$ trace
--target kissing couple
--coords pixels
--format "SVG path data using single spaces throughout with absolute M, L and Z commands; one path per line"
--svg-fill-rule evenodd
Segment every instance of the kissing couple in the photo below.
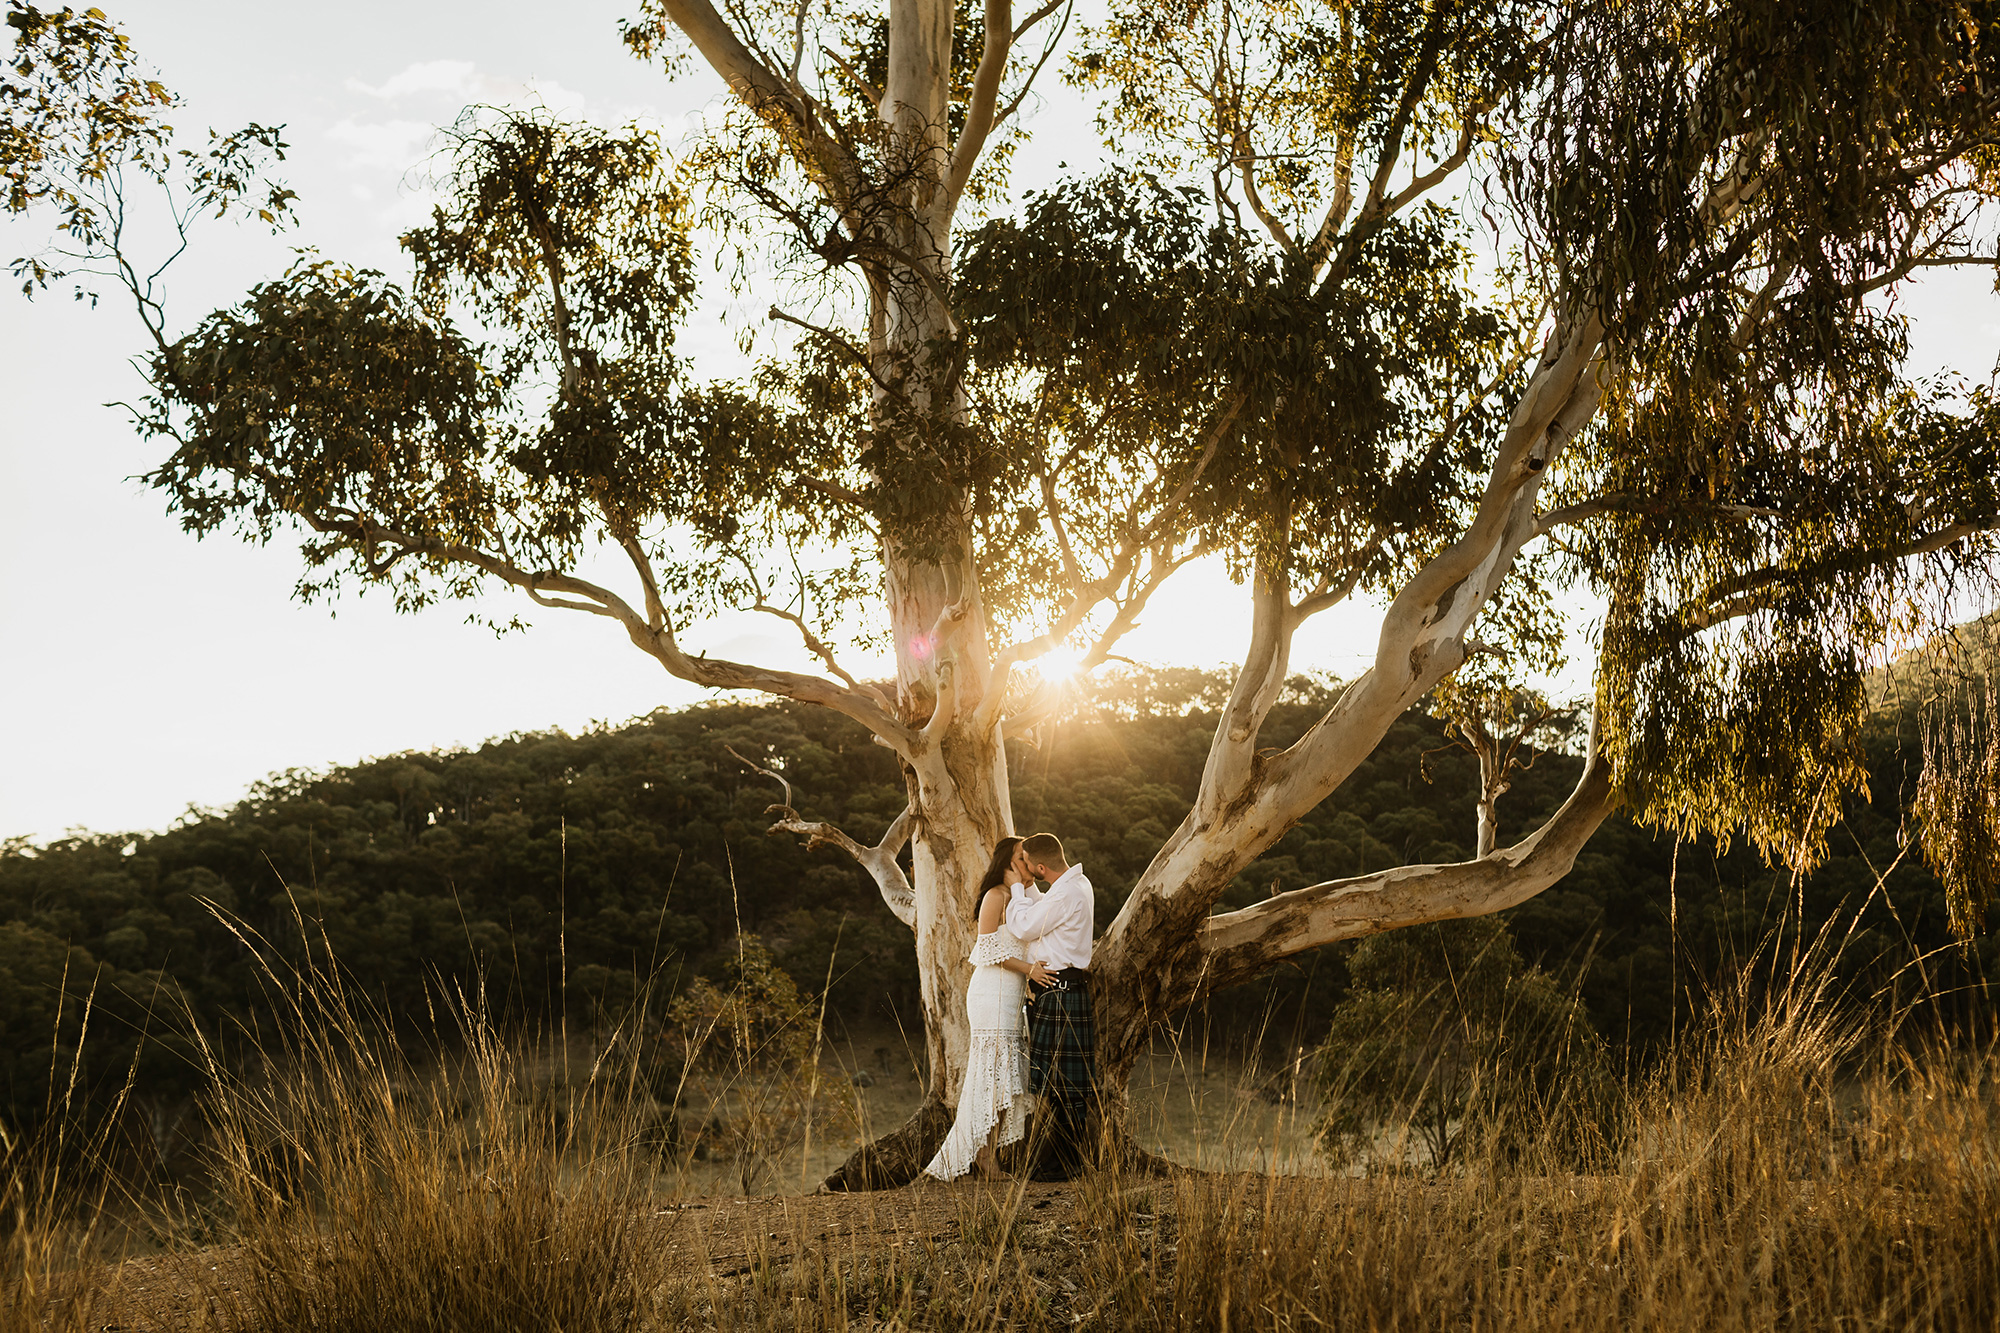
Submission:
M 948 1181 L 975 1169 L 984 1180 L 1007 1179 L 996 1158 L 997 1150 L 1024 1138 L 1031 1109 L 1038 1112 L 1038 1135 L 1064 1176 L 1074 1175 L 1083 1165 L 1094 1092 L 1094 1033 L 1089 974 L 1094 913 L 1093 890 L 1080 865 L 1070 865 L 1055 834 L 1001 838 L 976 896 L 977 936 L 968 959 L 975 967 L 966 993 L 970 1048 L 953 1127 L 924 1174 Z

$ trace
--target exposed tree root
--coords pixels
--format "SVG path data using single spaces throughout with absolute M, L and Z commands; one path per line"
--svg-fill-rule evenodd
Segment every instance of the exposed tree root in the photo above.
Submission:
M 857 1149 L 845 1162 L 821 1183 L 822 1191 L 854 1191 L 898 1188 L 912 1183 L 941 1146 L 953 1123 L 954 1113 L 939 1100 L 927 1100 L 903 1126 Z
M 1107 1166 L 1128 1175 L 1163 1178 L 1176 1174 L 1188 1174 L 1191 1169 L 1144 1149 L 1127 1133 L 1121 1130 L 1110 1134 L 1104 1159 Z

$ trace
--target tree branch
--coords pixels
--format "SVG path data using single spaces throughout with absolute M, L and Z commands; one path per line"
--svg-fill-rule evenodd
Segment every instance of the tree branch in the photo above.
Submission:
M 1544 826 L 1517 844 L 1475 861 L 1442 865 L 1407 865 L 1375 874 L 1328 882 L 1277 895 L 1243 910 L 1208 917 L 1200 929 L 1202 986 L 1210 992 L 1250 978 L 1280 959 L 1333 942 L 1354 939 L 1412 925 L 1485 915 L 1516 905 L 1552 886 L 1570 871 L 1580 850 L 1618 803 L 1610 767 L 1594 750 L 1571 796 Z
M 794 144 L 804 168 L 818 179 L 837 205 L 842 204 L 858 169 L 852 152 L 824 131 L 808 107 L 780 75 L 765 65 L 708 0 L 661 0 L 662 10 L 751 112 L 773 124 Z
M 1642 497 L 1619 494 L 1607 494 L 1553 509 L 1538 518 L 1532 540 L 1543 537 L 1560 527 L 1583 522 L 1609 511 L 1641 509 L 1646 502 Z
M 1221 415 L 1211 427 L 1202 452 L 1193 471 L 1181 483 L 1163 506 L 1133 540 L 1136 545 L 1147 545 L 1172 514 L 1186 499 L 1217 454 L 1224 435 L 1239 415 L 1248 398 L 1248 390 L 1239 390 L 1228 399 Z
M 880 842 L 872 846 L 861 844 L 831 823 L 803 820 L 792 804 L 793 796 L 791 783 L 779 773 L 759 765 L 744 756 L 732 746 L 725 746 L 728 752 L 753 771 L 779 783 L 784 792 L 784 802 L 766 807 L 765 813 L 782 816 L 767 832 L 772 834 L 787 832 L 805 836 L 808 852 L 824 845 L 835 846 L 846 852 L 871 875 L 891 912 L 906 926 L 914 929 L 915 907 L 913 890 L 897 859 L 912 830 L 915 819 L 914 808 L 908 805 L 892 822 Z
M 1429 17 L 1418 56 L 1397 107 L 1384 133 L 1378 164 L 1353 229 L 1348 234 L 1328 281 L 1334 281 L 1346 274 L 1376 226 L 1392 212 L 1384 197 L 1395 165 L 1401 154 L 1403 139 L 1435 74 L 1443 38 L 1443 26 L 1448 10 L 1438 6 Z
M 1701 606 L 1686 617 L 1695 632 L 1765 607 L 1769 590 L 1790 580 L 1809 579 L 1840 564 L 1874 563 L 1936 552 L 1962 539 L 1993 531 L 2000 522 L 1955 524 L 1900 544 L 1794 568 L 1769 566 L 1717 582 L 1700 597 Z
M 1255 181 L 1255 164 L 1259 159 L 1248 139 L 1247 134 L 1239 128 L 1235 136 L 1233 164 L 1237 166 L 1246 201 L 1254 214 L 1278 246 L 1289 254 L 1297 251 L 1297 245 L 1287 228 L 1270 210 L 1264 201 Z
M 1213 746 L 1187 837 L 1164 848 L 1133 892 L 1179 895 L 1192 866 L 1208 864 L 1224 827 L 1242 821 L 1281 833 L 1346 779 L 1403 711 L 1465 660 L 1464 633 L 1535 530 L 1534 501 L 1544 467 L 1594 410 L 1601 390 L 1595 370 L 1601 352 L 1602 326 L 1593 316 L 1560 325 L 1510 422 L 1478 508 L 1459 539 L 1425 564 L 1402 589 L 1383 616 L 1374 662 L 1296 743 L 1273 756 L 1252 754 L 1259 710 L 1282 684 L 1290 638 L 1277 624 L 1253 631 L 1254 646 Z M 1203 871 L 1198 892 L 1212 898 L 1228 882 Z M 1213 864 L 1237 858 L 1233 850 Z
M 829 672 L 838 678 L 850 689 L 867 693 L 886 703 L 879 691 L 859 683 L 839 665 L 831 649 L 800 614 L 771 603 L 766 599 L 762 585 L 751 562 L 739 552 L 731 551 L 739 563 L 743 566 L 750 581 L 755 600 L 748 610 L 771 615 L 793 625 L 800 634 L 806 650 L 820 659 Z M 800 603 L 804 601 L 802 576 Z
M 1156 533 L 1187 498 L 1216 455 L 1225 434 L 1247 401 L 1247 392 L 1234 393 L 1211 428 L 1195 467 L 1142 530 L 1121 544 L 1104 575 L 1085 584 L 1063 525 L 1052 472 L 1042 471 L 1039 480 L 1072 597 L 1045 633 L 1004 647 L 993 659 L 986 691 L 973 725 L 982 735 L 999 723 L 1006 689 L 1015 665 L 1045 655 L 1080 627 L 1093 609 L 1128 579 Z M 1178 557 L 1170 555 L 1171 545 L 1154 544 L 1153 573 L 1122 605 L 1084 660 L 1086 669 L 1108 660 L 1111 646 L 1130 629 L 1151 595 L 1169 575 L 1212 547 L 1205 543 Z
M 665 606 L 658 589 L 655 573 L 637 538 L 632 536 L 621 538 L 621 544 L 641 580 L 646 600 L 649 626 L 656 631 L 663 628 L 667 621 Z
M 1309 253 L 1315 280 L 1331 256 L 1334 240 L 1353 203 L 1353 163 L 1356 146 L 1356 132 L 1350 124 L 1341 128 L 1336 148 L 1334 168 L 1338 178 L 1335 194 L 1314 236 Z
M 1001 719 L 998 724 L 1003 740 L 1029 735 L 1054 715 L 1061 705 L 1063 693 L 1053 682 L 1043 681 L 1019 709 Z
M 774 304 L 767 311 L 767 320 L 791 323 L 806 330 L 823 339 L 862 368 L 880 389 L 908 403 L 907 397 L 897 386 L 882 378 L 868 355 L 835 332 L 784 311 Z
M 873 514 L 867 496 L 846 487 L 814 477 L 801 475 L 796 480 L 803 487 L 834 500 Z
M 996 121 L 995 106 L 1014 38 L 1011 0 L 984 0 L 984 43 L 980 61 L 976 69 L 963 127 L 953 148 L 946 184 L 944 217 L 953 217 L 958 202 Z
M 1071 588 L 1073 597 L 1082 598 L 1085 588 L 1081 567 L 1074 554 L 1061 513 L 1061 506 L 1056 494 L 1054 476 L 1046 469 L 1037 474 L 1051 528 L 1064 569 L 1065 577 Z
M 1217 823 L 1224 808 L 1240 801 L 1256 772 L 1255 743 L 1264 719 L 1275 702 L 1287 672 L 1293 626 L 1289 588 L 1282 568 L 1272 570 L 1261 562 L 1251 570 L 1253 618 L 1250 644 L 1210 746 L 1191 819 L 1206 827 Z
M 994 658 L 988 690 L 974 725 L 983 733 L 998 722 L 1008 680 L 1016 664 L 1044 655 L 1080 627 L 1092 609 L 1130 576 L 1141 553 L 1158 530 L 1186 499 L 1219 450 L 1223 436 L 1247 400 L 1247 392 L 1237 392 L 1213 425 L 1194 469 L 1141 531 L 1120 546 L 1104 576 L 1084 584 L 1062 525 L 1052 475 L 1044 471 L 1040 479 L 1047 508 L 1072 590 L 1071 600 L 1044 634 L 1006 647 Z M 1108 660 L 1110 647 L 1132 627 L 1139 612 L 1165 578 L 1212 547 L 1205 543 L 1177 558 L 1155 550 L 1154 573 L 1123 605 L 1084 659 L 1086 668 Z
M 1389 534 L 1386 528 L 1378 526 L 1369 540 L 1347 558 L 1344 575 L 1336 583 L 1330 569 L 1320 580 L 1311 593 L 1299 600 L 1291 609 L 1294 625 L 1345 600 L 1355 590 L 1366 571 L 1368 559 L 1380 549 Z
M 1794 272 L 1796 265 L 1784 261 L 1773 268 L 1764 286 L 1752 295 L 1744 310 L 1732 339 L 1732 346 L 1739 356 L 1743 354 L 1770 311 L 1775 305 L 1779 294 Z
M 857 89 L 878 113 L 883 95 L 882 90 L 869 83 L 850 63 L 835 50 L 822 46 L 821 51 L 847 76 Z
M 1112 659 L 1111 649 L 1133 628 L 1151 598 L 1168 579 L 1186 565 L 1214 551 L 1216 546 L 1211 542 L 1201 542 L 1176 557 L 1164 549 L 1156 549 L 1151 558 L 1146 578 L 1119 602 L 1111 619 L 1083 655 L 1079 669 L 1086 672 Z
M 1059 44 L 1073 13 L 1074 0 L 1049 0 L 1014 30 L 1015 41 L 1060 7 L 1064 11 L 1062 21 L 1012 99 L 994 117 L 994 125 L 1003 124 L 1015 114 L 1031 90 L 1042 69 Z
M 1453 152 L 1427 172 L 1413 175 L 1410 183 L 1383 206 L 1384 217 L 1393 215 L 1448 177 L 1468 160 L 1475 138 L 1475 121 L 1468 119 Z
M 295 510 L 314 531 L 351 540 L 365 548 L 381 541 L 390 541 L 412 553 L 476 568 L 526 592 L 537 604 L 561 609 L 584 611 L 620 621 L 632 642 L 657 660 L 674 676 L 708 688 L 755 691 L 825 706 L 857 721 L 905 759 L 914 756 L 919 738 L 875 696 L 821 677 L 688 654 L 678 646 L 670 620 L 656 626 L 614 592 L 574 576 L 552 571 L 532 571 L 478 548 L 378 526 L 358 516 L 343 520 Z
M 1604 330 L 1593 313 L 1553 332 L 1545 357 L 1512 415 L 1479 505 L 1463 536 L 1421 568 L 1396 598 L 1384 620 L 1382 646 L 1413 639 L 1423 623 L 1445 614 L 1439 603 L 1481 568 L 1491 564 L 1523 490 L 1540 477 L 1555 451 L 1594 413 L 1602 391 L 1596 372 Z

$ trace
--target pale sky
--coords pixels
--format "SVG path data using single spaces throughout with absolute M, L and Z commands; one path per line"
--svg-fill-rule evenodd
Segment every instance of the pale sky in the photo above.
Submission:
M 708 697 L 669 677 L 608 622 L 495 599 L 535 628 L 503 638 L 462 622 L 462 607 L 398 617 L 383 596 L 346 597 L 335 606 L 302 606 L 289 597 L 300 568 L 293 539 L 256 549 L 222 536 L 200 543 L 178 531 L 159 498 L 131 479 L 157 461 L 109 402 L 139 396 L 144 385 L 124 358 L 140 349 L 137 321 L 109 303 L 96 311 L 48 296 L 30 304 L 10 288 L 0 295 L 0 622 L 0 837 L 166 828 L 193 806 L 228 806 L 264 775 L 555 727 L 574 730 Z M 169 285 L 169 314 L 183 326 L 285 268 L 293 244 L 404 277 L 395 236 L 428 212 L 411 172 L 426 158 L 433 130 L 469 102 L 542 101 L 610 123 L 643 116 L 675 137 L 721 90 L 704 72 L 674 82 L 626 54 L 616 29 L 631 0 L 351 3 L 335 8 L 219 0 L 132 0 L 103 6 L 186 102 L 182 128 L 283 122 L 292 148 L 285 175 L 301 195 L 302 229 L 278 241 L 225 223 L 205 230 Z M 1248 632 L 1247 605 L 1217 569 L 1190 569 L 1120 650 L 1144 661 L 1215 665 L 1237 654 Z M 2000 354 L 2000 309 L 1982 277 L 1944 276 L 1909 296 L 1919 371 L 1949 366 L 1983 382 Z M 1049 72 L 1013 180 L 1018 191 L 1099 160 L 1087 108 Z M 1294 666 L 1351 675 L 1373 649 L 1375 625 L 1365 606 L 1324 616 L 1300 635 Z M 688 632 L 690 645 L 720 655 L 802 666 L 795 646 L 769 618 L 733 617 Z M 709 316 L 683 338 L 701 368 L 733 369 L 732 331 Z M 42 221 L 0 226 L 0 260 L 38 248 Z

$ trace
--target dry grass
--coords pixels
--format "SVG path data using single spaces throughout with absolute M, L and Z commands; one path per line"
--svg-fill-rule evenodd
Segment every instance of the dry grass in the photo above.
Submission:
M 220 1200 L 235 1241 L 229 1265 L 217 1267 L 206 1322 L 221 1330 L 302 1330 L 308 1333 L 404 1333 L 554 1328 L 573 1333 L 616 1333 L 638 1327 L 662 1276 L 659 1234 L 641 1216 L 652 1186 L 646 1098 L 633 1061 L 528 1076 L 540 1065 L 500 1038 L 474 1003 L 455 1007 L 464 1056 L 418 1077 L 415 1064 L 329 969 L 285 975 L 270 976 L 280 1007 L 281 1048 L 257 1078 L 237 1078 L 211 1058 L 213 1155 Z
M 201 1298 L 118 1317 L 125 1326 L 214 1330 L 720 1330 L 978 1329 L 1761 1330 L 1990 1330 L 2000 1323 L 2000 1124 L 1993 1054 L 1893 1042 L 1866 1032 L 1807 988 L 1752 1017 L 1739 1005 L 1716 1015 L 1708 1037 L 1627 1099 L 1621 1152 L 1600 1174 L 1571 1174 L 1558 1154 L 1476 1158 L 1442 1174 L 1296 1175 L 1239 1166 L 1292 1159 L 1312 1109 L 1168 1062 L 1146 1104 L 1194 1125 L 1196 1156 L 1240 1168 L 1141 1180 L 1105 1171 L 1069 1186 L 933 1186 L 875 1196 L 692 1201 L 659 1169 L 632 1076 L 605 1062 L 554 1084 L 466 1011 L 463 1058 L 423 1078 L 350 1007 L 333 979 L 317 975 L 294 988 L 293 1041 L 254 1079 L 217 1074 L 215 1129 L 228 1243 L 184 1264 L 175 1281 Z M 60 1210 L 45 1180 L 38 1195 L 15 1188 L 0 1333 L 101 1326 L 74 1260 L 89 1217 Z
M 1881 1063 L 1863 1079 L 1837 1080 L 1857 1036 L 1806 1012 L 1774 1014 L 1713 1039 L 1633 1100 L 1631 1148 L 1620 1170 L 1587 1176 L 1485 1160 L 1438 1178 L 1183 1174 L 1167 1181 L 1096 1175 L 1075 1186 L 1068 1210 L 1047 1215 L 1031 1190 L 944 1189 L 951 1214 L 852 1246 L 786 1234 L 746 1261 L 703 1267 L 662 1290 L 661 1326 L 724 1329 L 968 1328 L 1287 1329 L 1989 1330 L 2000 1325 L 2000 1241 L 1990 1223 L 2000 1205 L 2000 1124 L 1996 1124 L 1991 1061 L 1938 1053 Z
M 99 1286 L 90 1279 L 96 1258 L 95 1201 L 73 1200 L 64 1186 L 59 1153 L 18 1142 L 0 1131 L 0 1333 L 81 1333 L 98 1327 Z
M 116 1177 L 104 1168 L 111 1121 L 88 1123 L 77 1112 L 75 1098 L 81 1066 L 80 1050 L 68 1071 L 51 1066 L 51 1100 L 41 1133 L 27 1138 L 16 1136 L 0 1121 L 0 1333 L 81 1333 L 101 1327 L 102 1284 L 96 1280 L 106 1254 L 105 1231 Z M 87 1033 L 95 997 L 94 987 L 82 1004 L 82 1028 Z

